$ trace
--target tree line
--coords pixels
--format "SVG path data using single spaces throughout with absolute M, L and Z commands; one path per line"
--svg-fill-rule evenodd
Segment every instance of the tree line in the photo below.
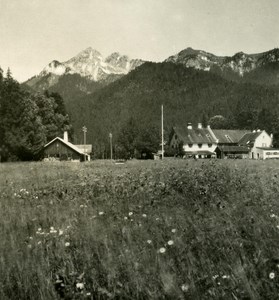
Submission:
M 63 99 L 59 94 L 46 92 L 43 94 L 33 93 L 22 88 L 18 82 L 13 77 L 9 68 L 5 75 L 0 67 L 0 161 L 33 160 L 37 160 L 41 158 L 44 145 L 53 138 L 62 134 L 65 129 L 72 132 L 72 128 L 70 124 L 69 116 L 67 115 Z

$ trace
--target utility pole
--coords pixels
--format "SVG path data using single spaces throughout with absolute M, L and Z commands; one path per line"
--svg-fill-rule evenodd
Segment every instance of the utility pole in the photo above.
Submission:
M 112 133 L 109 133 L 110 143 L 110 147 L 111 161 L 113 158 L 112 145 Z
M 83 125 L 82 130 L 84 134 L 84 161 L 86 161 L 86 137 L 87 129 L 85 125 L 84 127 Z
M 162 112 L 161 119 L 161 129 L 162 145 L 162 161 L 164 157 L 164 130 L 163 115 L 163 104 L 161 107 L 161 114 Z

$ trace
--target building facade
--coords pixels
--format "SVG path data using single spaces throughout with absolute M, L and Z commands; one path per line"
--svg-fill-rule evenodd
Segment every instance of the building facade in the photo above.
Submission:
M 272 142 L 273 136 L 268 134 L 266 131 L 257 130 L 252 132 L 247 130 L 233 130 L 211 129 L 210 126 L 203 128 L 200 122 L 195 129 L 190 122 L 186 127 L 174 127 L 170 137 L 170 147 L 173 149 L 183 148 L 186 157 L 204 158 L 208 158 L 217 156 L 219 158 L 241 158 L 262 159 L 275 158 L 279 157 L 279 150 L 273 149 L 272 146 Z

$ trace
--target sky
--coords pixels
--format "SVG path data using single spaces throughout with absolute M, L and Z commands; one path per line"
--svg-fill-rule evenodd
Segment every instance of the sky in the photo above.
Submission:
M 218 55 L 232 55 L 240 51 L 247 53 L 257 53 L 267 51 L 279 46 L 279 0 L 273 0 L 0 0 L 0 66 L 5 71 L 10 68 L 15 79 L 21 82 L 37 74 L 50 62 L 55 59 L 61 62 L 66 61 L 88 47 L 96 49 L 105 57 L 114 52 L 119 52 L 127 55 L 131 58 L 140 58 L 146 60 L 158 62 L 188 47 L 205 51 Z

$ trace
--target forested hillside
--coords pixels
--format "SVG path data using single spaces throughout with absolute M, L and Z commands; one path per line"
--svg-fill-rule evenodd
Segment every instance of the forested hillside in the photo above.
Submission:
M 253 83 L 242 83 L 226 80 L 214 73 L 188 68 L 170 63 L 146 63 L 124 77 L 101 89 L 76 101 L 72 101 L 67 104 L 74 125 L 77 141 L 82 141 L 81 126 L 86 125 L 88 129 L 88 141 L 92 143 L 96 156 L 103 156 L 109 151 L 108 136 L 112 131 L 115 147 L 122 147 L 124 143 L 122 137 L 128 135 L 129 130 L 139 132 L 147 139 L 146 134 L 150 134 L 153 138 L 160 135 L 160 120 L 161 114 L 160 105 L 164 104 L 166 137 L 172 126 L 190 122 L 195 124 L 199 122 L 208 123 L 216 115 L 223 115 L 225 120 L 221 126 L 229 128 L 255 129 L 260 128 L 274 133 L 276 138 L 278 131 L 279 93 L 277 89 Z M 133 141 L 137 138 L 134 136 Z
M 71 132 L 72 130 L 62 97 L 56 93 L 35 94 L 27 91 L 20 86 L 18 82 L 14 80 L 9 69 L 5 77 L 0 67 L 0 161 L 15 160 L 32 160 L 41 158 L 42 149 L 45 143 L 67 130 Z

